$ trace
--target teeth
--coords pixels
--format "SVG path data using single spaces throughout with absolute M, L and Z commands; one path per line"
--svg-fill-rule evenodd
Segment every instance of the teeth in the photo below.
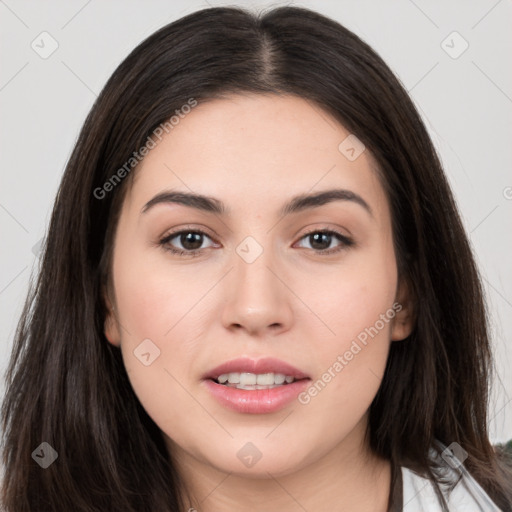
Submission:
M 275 373 L 255 374 L 246 372 L 240 373 L 233 372 L 233 373 L 219 375 L 217 381 L 221 384 L 232 384 L 237 386 L 230 386 L 233 387 L 237 387 L 240 389 L 265 389 L 269 387 L 274 387 L 277 385 L 282 385 L 286 382 L 288 384 L 292 383 L 295 379 L 291 376 L 286 376 L 283 374 Z
M 276 385 L 272 385 L 268 386 L 264 385 L 252 385 L 228 384 L 229 387 L 235 387 L 238 389 L 250 390 L 265 389 L 270 389 L 275 387 L 279 387 Z
M 253 385 L 257 384 L 257 380 L 259 380 L 259 376 L 256 375 L 251 373 L 241 373 L 240 375 L 239 382 L 241 386 L 252 385 Z M 258 382 L 258 384 L 262 384 L 260 383 Z
M 275 374 L 274 376 L 274 380 L 275 384 L 279 384 L 280 385 L 284 383 L 286 379 L 286 376 L 282 374 Z M 293 381 L 293 377 L 289 377 L 291 382 Z
M 276 384 L 274 381 L 274 374 L 272 373 L 267 373 L 265 374 L 261 374 L 257 375 L 257 384 L 259 385 L 263 385 L 268 386 Z

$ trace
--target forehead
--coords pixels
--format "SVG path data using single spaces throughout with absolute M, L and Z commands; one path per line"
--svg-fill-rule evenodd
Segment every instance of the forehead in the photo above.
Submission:
M 328 113 L 312 102 L 296 96 L 238 94 L 222 99 L 214 99 L 197 105 L 176 124 L 147 155 L 135 171 L 134 181 L 126 199 L 128 204 L 140 209 L 156 194 L 167 188 L 222 198 L 224 203 L 234 208 L 253 206 L 261 212 L 272 205 L 280 206 L 284 198 L 330 188 L 343 188 L 365 197 L 378 210 L 386 207 L 384 194 L 376 170 L 376 162 L 366 149 L 355 159 L 346 157 L 347 144 L 359 152 L 361 148 L 352 134 Z

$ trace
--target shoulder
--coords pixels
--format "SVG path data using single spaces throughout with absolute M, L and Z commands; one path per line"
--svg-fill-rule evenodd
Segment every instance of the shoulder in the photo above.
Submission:
M 451 450 L 441 445 L 442 451 L 432 448 L 430 454 L 433 461 L 438 463 L 439 467 L 443 468 L 443 479 L 447 484 L 438 483 L 437 487 L 444 497 L 449 508 L 449 512 L 501 512 L 483 489 L 464 467 L 455 453 Z M 403 512 L 439 512 L 443 510 L 436 492 L 435 485 L 428 477 L 419 474 L 412 470 L 402 466 L 401 468 L 403 492 Z

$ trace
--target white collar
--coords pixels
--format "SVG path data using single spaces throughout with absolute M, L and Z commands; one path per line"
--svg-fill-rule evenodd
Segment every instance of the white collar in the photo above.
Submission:
M 474 478 L 470 474 L 461 463 L 457 465 L 458 459 L 451 457 L 452 462 L 447 465 L 447 457 L 442 458 L 448 448 L 441 445 L 444 451 L 440 452 L 432 448 L 430 454 L 433 459 L 437 459 L 446 470 L 446 474 L 453 484 L 460 478 L 453 490 L 448 491 L 446 486 L 438 485 L 448 505 L 450 512 L 500 512 L 500 510 Z M 432 482 L 425 476 L 421 476 L 412 470 L 402 466 L 403 512 L 442 512 L 442 508 Z

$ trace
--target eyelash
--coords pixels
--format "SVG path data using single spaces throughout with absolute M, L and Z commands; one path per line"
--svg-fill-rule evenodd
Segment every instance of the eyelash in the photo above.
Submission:
M 174 232 L 167 235 L 159 241 L 159 244 L 164 250 L 180 256 L 184 256 L 195 257 L 200 255 L 204 249 L 186 250 L 176 249 L 169 245 L 170 240 L 171 240 L 182 234 L 188 233 L 192 233 L 204 235 L 211 239 L 211 237 L 205 232 L 199 229 L 187 229 Z M 300 239 L 301 240 L 313 234 L 327 234 L 334 235 L 342 244 L 335 249 L 321 250 L 312 249 L 315 253 L 322 255 L 330 255 L 341 251 L 356 244 L 352 239 L 334 230 L 328 229 L 314 229 L 304 234 Z

